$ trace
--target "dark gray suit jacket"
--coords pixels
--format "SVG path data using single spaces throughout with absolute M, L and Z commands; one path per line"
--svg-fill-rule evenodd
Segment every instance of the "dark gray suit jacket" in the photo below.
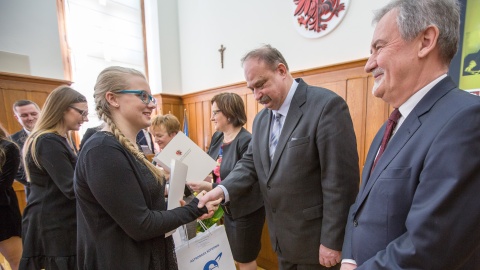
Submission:
M 441 81 L 428 92 L 408 116 L 389 143 L 385 151 L 369 177 L 369 173 L 384 133 L 385 125 L 378 132 L 371 145 L 363 171 L 363 183 L 356 201 L 350 211 L 342 257 L 356 260 L 359 269 L 479 269 L 480 253 L 480 176 L 480 98 L 458 89 L 449 76 Z
M 318 264 L 320 243 L 331 249 L 340 250 L 342 246 L 348 209 L 353 202 L 358 190 L 359 175 L 356 142 L 352 121 L 345 100 L 327 89 L 309 86 L 302 80 L 298 79 L 299 84 L 291 103 L 271 165 L 269 155 L 269 142 L 271 111 L 267 109 L 260 111 L 255 118 L 253 126 L 252 140 L 246 153 L 226 179 L 221 182 L 226 188 L 232 201 L 238 200 L 252 185 L 258 181 L 264 202 L 272 247 L 287 261 L 297 264 Z
M 25 191 L 28 198 L 29 188 L 29 184 L 27 181 L 26 175 L 24 169 L 22 157 L 23 153 L 23 147 L 28 135 L 24 129 L 22 128 L 21 130 L 11 135 L 11 139 L 18 145 L 20 152 L 19 151 L 20 155 L 21 162 L 16 175 L 14 180 L 16 180 L 24 185 L 25 185 Z

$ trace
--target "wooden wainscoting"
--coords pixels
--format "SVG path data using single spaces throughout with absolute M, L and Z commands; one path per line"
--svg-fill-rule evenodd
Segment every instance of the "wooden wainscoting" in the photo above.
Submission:
M 11 135 L 12 134 L 18 131 L 22 128 L 14 116 L 12 108 L 14 102 L 21 99 L 27 99 L 33 101 L 42 107 L 47 97 L 52 90 L 61 85 L 71 85 L 70 81 L 37 77 L 33 76 L 0 72 L 0 121 Z

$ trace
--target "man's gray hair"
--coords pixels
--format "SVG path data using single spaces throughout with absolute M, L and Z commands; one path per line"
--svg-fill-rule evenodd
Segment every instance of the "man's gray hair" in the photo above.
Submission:
M 422 31 L 431 25 L 435 25 L 439 30 L 438 47 L 439 45 L 440 55 L 445 63 L 449 64 L 451 60 L 457 52 L 459 39 L 460 17 L 460 6 L 457 0 L 395 0 L 376 12 L 372 23 L 378 23 L 385 14 L 394 9 L 398 10 L 397 23 L 402 38 L 407 41 L 411 41 Z

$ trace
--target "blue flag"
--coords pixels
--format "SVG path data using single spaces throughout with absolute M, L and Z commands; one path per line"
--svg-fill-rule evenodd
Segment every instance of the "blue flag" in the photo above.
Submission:
M 183 126 L 183 132 L 187 137 L 189 136 L 188 129 L 188 120 L 187 116 L 186 109 L 184 109 L 184 113 Z

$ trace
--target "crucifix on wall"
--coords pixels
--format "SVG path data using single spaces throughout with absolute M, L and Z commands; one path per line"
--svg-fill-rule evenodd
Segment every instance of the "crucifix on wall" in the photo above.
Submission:
M 224 64 L 224 52 L 226 49 L 227 48 L 223 46 L 223 43 L 218 51 L 220 52 L 221 62 L 221 67 L 223 70 Z

